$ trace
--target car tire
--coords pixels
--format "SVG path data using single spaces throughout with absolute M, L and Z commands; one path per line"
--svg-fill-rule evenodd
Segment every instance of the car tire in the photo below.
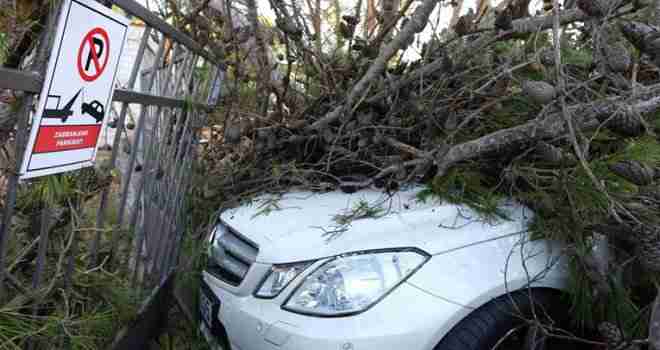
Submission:
M 512 330 L 520 329 L 519 333 L 524 331 L 521 327 L 525 326 L 524 319 L 531 319 L 535 313 L 542 322 L 546 323 L 552 320 L 554 325 L 565 326 L 569 317 L 569 305 L 562 298 L 562 292 L 554 289 L 544 288 L 536 288 L 516 291 L 496 298 L 476 309 L 452 328 L 434 348 L 434 350 L 491 350 L 497 344 L 497 350 L 510 350 L 524 348 L 522 345 L 518 347 L 515 339 L 511 339 L 513 334 Z M 562 340 L 553 337 L 551 342 L 563 343 L 544 347 L 545 350 L 564 349 L 579 349 L 584 347 L 579 342 Z M 500 342 L 503 338 L 517 345 L 505 346 Z M 525 342 L 521 338 L 518 342 Z M 526 337 L 523 334 L 520 338 Z

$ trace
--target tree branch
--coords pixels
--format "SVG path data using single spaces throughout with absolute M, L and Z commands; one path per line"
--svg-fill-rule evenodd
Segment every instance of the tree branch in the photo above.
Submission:
M 428 18 L 438 2 L 437 0 L 425 0 L 422 4 L 416 8 L 410 19 L 404 27 L 388 45 L 384 47 L 378 56 L 361 79 L 355 85 L 348 95 L 346 101 L 307 127 L 307 131 L 319 130 L 336 120 L 348 109 L 352 108 L 354 102 L 360 98 L 367 90 L 372 81 L 379 77 L 384 71 L 389 60 L 400 50 L 406 48 L 414 34 L 422 31 L 426 25 Z
M 435 162 L 438 167 L 436 176 L 442 176 L 454 165 L 460 162 L 478 157 L 519 143 L 537 140 L 554 138 L 563 135 L 567 132 L 566 125 L 562 112 L 556 112 L 546 117 L 534 120 L 508 129 L 503 129 L 470 141 L 452 146 L 447 153 L 437 156 Z M 660 107 L 660 97 L 656 95 L 660 92 L 660 85 L 655 85 L 650 88 L 635 101 L 631 103 L 627 103 L 619 98 L 612 98 L 590 103 L 568 107 L 568 112 L 575 117 L 574 121 L 576 129 L 584 131 L 593 130 L 600 126 L 599 117 L 608 116 L 623 108 L 632 108 L 640 113 L 648 113 L 654 111 Z

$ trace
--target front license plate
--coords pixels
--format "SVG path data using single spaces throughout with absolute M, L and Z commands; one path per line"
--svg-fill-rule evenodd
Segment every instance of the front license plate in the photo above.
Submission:
M 213 294 L 209 287 L 202 282 L 202 286 L 200 289 L 199 309 L 201 318 L 209 330 L 213 330 L 213 319 L 217 313 L 220 305 L 220 301 Z
M 201 324 L 200 325 L 200 329 L 207 342 L 212 350 L 227 350 L 229 349 L 224 349 L 218 344 L 213 336 L 204 323 L 203 323 Z

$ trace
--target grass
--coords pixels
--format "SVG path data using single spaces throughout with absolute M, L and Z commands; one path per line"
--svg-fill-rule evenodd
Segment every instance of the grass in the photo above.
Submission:
M 16 213 L 7 257 L 10 264 L 17 260 L 16 266 L 12 271 L 13 276 L 25 286 L 30 286 L 35 267 L 33 262 L 39 244 L 33 245 L 31 249 L 26 249 L 38 236 L 39 224 L 30 222 L 39 216 L 44 203 L 55 211 L 67 207 L 78 198 L 91 198 L 81 205 L 81 210 L 73 215 L 66 213 L 50 232 L 46 256 L 40 289 L 34 290 L 28 289 L 29 294 L 22 294 L 10 288 L 6 301 L 0 309 L 0 350 L 23 348 L 28 340 L 33 343 L 35 349 L 99 349 L 107 346 L 121 326 L 133 318 L 136 314 L 139 301 L 129 283 L 127 276 L 121 272 L 109 272 L 104 264 L 92 270 L 88 270 L 90 240 L 94 237 L 96 214 L 99 202 L 98 195 L 91 195 L 96 180 L 93 170 L 87 169 L 74 173 L 62 174 L 41 179 L 20 187 Z M 64 272 L 68 260 L 71 237 L 77 237 L 75 241 L 78 251 L 73 259 L 74 267 L 70 285 L 65 285 Z M 103 238 L 105 243 L 110 235 L 112 226 L 116 224 L 116 205 L 111 204 L 118 194 L 112 191 L 106 223 L 107 231 Z M 21 252 L 27 252 L 22 258 L 18 259 Z
M 30 312 L 30 304 L 23 304 L 16 301 L 4 305 L 0 310 L 0 349 L 21 349 L 29 339 L 36 345 L 36 349 L 55 349 L 59 348 L 80 349 L 97 349 L 106 347 L 120 327 L 134 316 L 137 310 L 137 301 L 127 283 L 121 277 L 101 271 L 89 273 L 78 270 L 74 280 L 73 290 L 67 292 L 62 289 L 50 296 L 41 306 L 41 312 L 34 317 Z
M 0 32 L 0 64 L 5 62 L 4 61 L 6 60 L 8 47 L 6 46 L 8 45 L 7 40 L 7 34 L 3 32 Z
M 203 336 L 198 330 L 195 324 L 191 324 L 178 307 L 173 307 L 170 312 L 168 322 L 168 328 L 154 343 L 154 345 L 161 349 L 194 350 L 210 350 L 210 348 Z

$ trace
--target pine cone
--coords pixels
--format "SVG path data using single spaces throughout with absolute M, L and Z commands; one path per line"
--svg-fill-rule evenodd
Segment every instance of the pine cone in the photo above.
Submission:
M 555 98 L 557 94 L 555 88 L 550 84 L 546 82 L 542 81 L 531 81 L 523 81 L 522 86 L 521 86 L 524 93 L 528 96 L 534 101 L 540 104 L 546 104 L 550 102 Z
M 614 72 L 625 72 L 631 64 L 631 59 L 629 53 L 625 47 L 619 43 L 615 43 L 617 44 L 605 46 L 603 50 L 604 56 L 607 64 L 610 69 Z
M 475 16 L 474 12 L 471 7 L 468 11 L 468 13 L 460 17 L 459 18 L 454 27 L 454 31 L 455 31 L 457 35 L 462 36 L 467 34 L 471 32 L 474 28 L 474 20 Z
M 619 28 L 625 38 L 639 50 L 650 55 L 654 58 L 660 56 L 660 29 L 654 26 L 649 25 L 645 23 L 634 21 L 627 21 L 619 25 Z
M 610 322 L 605 321 L 600 323 L 597 327 L 598 331 L 604 339 L 607 344 L 609 349 L 615 349 L 617 345 L 623 341 L 623 336 L 621 330 L 614 324 Z
M 577 0 L 577 7 L 588 15 L 592 17 L 600 17 L 604 16 L 607 12 L 607 7 L 604 3 L 608 0 Z
M 619 113 L 607 121 L 606 127 L 612 131 L 624 136 L 635 137 L 642 135 L 645 131 L 644 125 L 643 125 L 638 116 L 632 113 L 627 113 Z
M 646 164 L 637 161 L 629 160 L 625 160 L 612 164 L 608 165 L 609 170 L 628 181 L 640 186 L 645 186 L 651 184 L 658 175 L 658 171 L 654 168 Z
M 552 49 L 547 48 L 542 50 L 539 54 L 539 58 L 542 65 L 549 67 L 551 67 L 555 65 L 554 53 Z

